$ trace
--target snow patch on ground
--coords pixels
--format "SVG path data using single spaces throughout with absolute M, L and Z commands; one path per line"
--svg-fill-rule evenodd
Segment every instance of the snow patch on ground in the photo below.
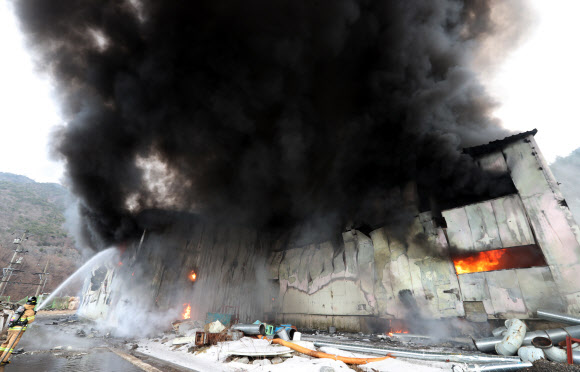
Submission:
M 223 342 L 199 352 L 189 353 L 188 348 L 194 344 L 187 344 L 175 349 L 172 346 L 172 342 L 169 338 L 165 343 L 157 342 L 147 339 L 143 339 L 138 342 L 138 351 L 147 355 L 202 372 L 231 371 L 289 372 L 293 371 L 308 372 L 319 372 L 322 366 L 332 367 L 335 371 L 353 371 L 345 363 L 330 359 L 317 359 L 298 354 L 290 358 L 285 358 L 283 363 L 272 365 L 257 365 L 234 362 L 225 363 L 230 351 L 266 352 L 280 350 L 283 346 L 270 344 L 267 340 L 262 340 L 245 337 L 237 341 Z M 430 372 L 451 371 L 451 363 L 418 361 L 398 358 L 392 359 L 376 362 L 360 366 L 363 371 L 374 372 L 406 371 L 421 372 Z M 366 358 L 375 356 L 349 352 L 327 347 L 320 350 L 335 355 Z

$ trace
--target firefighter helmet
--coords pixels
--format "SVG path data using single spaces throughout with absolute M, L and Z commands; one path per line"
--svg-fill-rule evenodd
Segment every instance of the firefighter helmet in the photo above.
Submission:
M 29 297 L 27 303 L 28 304 L 32 305 L 36 305 L 37 303 L 37 298 L 33 296 L 31 297 Z

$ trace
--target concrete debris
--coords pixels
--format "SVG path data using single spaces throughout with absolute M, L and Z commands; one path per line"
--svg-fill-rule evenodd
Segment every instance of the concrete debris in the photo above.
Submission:
M 334 368 L 326 366 L 322 366 L 321 368 L 320 366 L 319 372 L 335 372 Z
M 268 359 L 255 359 L 252 364 L 254 365 L 258 365 L 263 366 L 272 364 L 272 362 Z
M 239 363 L 245 364 L 249 364 L 249 358 L 247 357 L 240 357 L 242 358 L 238 358 L 235 360 Z
M 226 327 L 218 320 L 215 321 L 211 323 L 209 323 L 207 332 L 208 331 L 210 333 L 220 333 L 226 329 Z
M 188 344 L 196 341 L 196 337 L 194 336 L 192 337 L 178 337 L 174 339 L 173 340 L 172 344 L 175 345 L 179 345 Z
M 280 357 L 276 357 L 271 360 L 272 365 L 273 364 L 279 364 L 284 362 L 284 360 Z

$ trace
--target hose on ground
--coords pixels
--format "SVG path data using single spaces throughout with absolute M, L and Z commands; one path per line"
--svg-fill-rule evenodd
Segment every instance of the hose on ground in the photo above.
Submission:
M 374 358 L 363 358 L 345 357 L 326 353 L 314 350 L 312 350 L 278 338 L 279 339 L 272 339 L 271 342 L 277 344 L 284 346 L 301 353 L 307 355 L 314 357 L 326 359 L 331 359 L 341 361 L 347 364 L 356 365 L 366 364 L 372 362 L 376 362 L 385 360 L 389 358 L 395 358 L 389 355 L 384 357 Z M 258 336 L 258 338 L 266 338 L 262 336 Z

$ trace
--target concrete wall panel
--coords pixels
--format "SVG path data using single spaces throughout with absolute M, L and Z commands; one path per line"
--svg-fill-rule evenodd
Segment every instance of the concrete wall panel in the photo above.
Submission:
M 474 244 L 472 238 L 472 234 L 466 212 L 464 208 L 457 208 L 454 209 L 443 211 L 442 214 L 447 223 L 447 233 L 449 240 L 449 244 L 453 247 L 467 251 L 474 250 Z
M 549 267 L 534 267 L 536 268 L 518 269 L 515 270 L 525 302 L 527 308 L 531 317 L 535 317 L 535 311 L 539 308 L 547 308 L 558 311 L 565 311 L 565 305 L 554 281 Z
M 528 312 L 524 302 L 518 279 L 515 270 L 503 270 L 484 273 L 485 275 L 495 316 L 510 317 L 527 317 Z
M 494 249 L 502 247 L 498 228 L 491 202 L 485 202 L 464 206 L 466 212 L 472 236 L 474 250 L 479 251 Z
M 518 246 L 534 244 L 535 242 L 522 202 L 518 195 L 512 195 L 496 199 L 491 201 L 497 224 L 501 241 L 504 248 Z

